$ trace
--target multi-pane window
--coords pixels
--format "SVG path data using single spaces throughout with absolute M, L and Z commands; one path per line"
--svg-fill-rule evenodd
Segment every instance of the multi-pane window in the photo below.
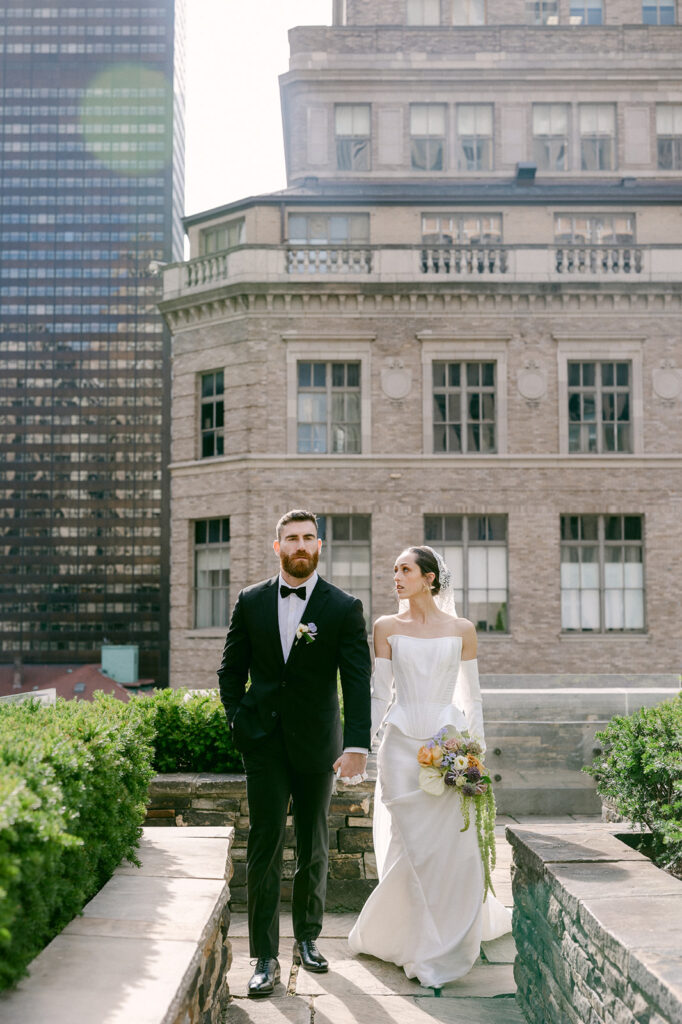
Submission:
M 439 360 L 432 363 L 433 397 L 433 452 L 487 453 L 496 451 L 495 390 L 495 362 L 452 362 Z
M 473 621 L 478 631 L 508 632 L 507 537 L 507 518 L 503 515 L 425 515 L 425 542 L 441 554 L 452 573 L 458 614 Z
M 562 515 L 561 520 L 561 624 L 564 631 L 606 632 L 644 629 L 643 518 L 638 515 Z
M 229 613 L 230 551 L 230 522 L 228 518 L 195 521 L 195 628 L 204 628 L 228 625 Z
M 539 170 L 562 171 L 567 170 L 568 148 L 568 105 L 563 103 L 533 103 L 532 114 L 533 146 L 533 157 Z
M 601 25 L 603 22 L 603 0 L 571 0 L 570 7 L 570 24 L 593 25 Z
M 201 458 L 208 458 L 224 454 L 224 375 L 223 370 L 201 375 L 201 408 L 200 412 L 201 428 Z
M 365 213 L 345 214 L 318 213 L 314 214 L 292 214 L 288 218 L 289 242 L 296 244 L 307 243 L 312 245 L 331 244 L 366 244 L 369 240 L 369 215 Z
M 595 214 L 569 213 L 555 215 L 555 243 L 584 245 L 585 244 L 607 245 L 618 244 L 635 244 L 635 218 L 633 214 Z
M 216 252 L 224 251 L 244 243 L 244 219 L 240 218 L 203 230 L 200 235 L 200 246 L 202 255 L 209 255 Z
M 569 361 L 567 366 L 568 378 L 568 430 L 569 452 L 593 453 L 606 452 L 632 452 L 631 407 L 631 363 L 627 361 Z
M 457 109 L 457 138 L 458 152 L 457 161 L 459 170 L 480 171 L 493 170 L 493 107 L 489 104 L 458 104 Z
M 579 120 L 582 169 L 591 171 L 612 170 L 616 167 L 616 121 L 614 104 L 601 104 L 592 103 L 579 105 Z
M 559 5 L 558 0 L 526 0 L 526 20 L 530 25 L 558 24 L 559 18 Z
M 422 241 L 431 244 L 463 244 L 502 243 L 502 214 L 422 214 Z
M 440 0 L 407 0 L 407 25 L 436 25 L 440 24 Z
M 337 170 L 350 171 L 354 170 L 365 171 L 370 169 L 370 149 L 371 143 L 370 104 L 338 104 L 335 108 L 335 129 Z
M 452 25 L 481 25 L 485 24 L 485 0 L 452 0 Z
M 297 365 L 298 386 L 297 449 L 299 453 L 359 453 L 361 449 L 361 409 L 360 362 L 324 362 L 300 361 Z
M 322 515 L 318 517 L 318 535 L 323 542 L 319 565 L 319 570 L 321 575 L 332 580 L 338 586 L 361 600 L 367 621 L 371 620 L 371 517 L 367 515 L 353 514 L 354 515 Z
M 659 104 L 656 108 L 657 158 L 658 168 L 668 170 L 682 170 L 682 104 Z
M 660 25 L 671 25 L 675 24 L 675 4 L 674 0 L 643 0 L 642 9 L 642 18 L 643 24 Z
M 442 171 L 445 165 L 446 107 L 442 104 L 411 104 L 410 109 L 411 165 L 413 169 L 429 171 Z

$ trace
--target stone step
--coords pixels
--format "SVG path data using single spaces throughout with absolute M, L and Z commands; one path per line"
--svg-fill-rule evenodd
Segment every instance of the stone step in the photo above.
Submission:
M 584 773 L 559 769 L 549 771 L 545 768 L 532 771 L 503 771 L 500 779 L 495 781 L 494 788 L 498 814 L 512 815 L 599 815 L 601 810 L 601 802 L 593 779 Z

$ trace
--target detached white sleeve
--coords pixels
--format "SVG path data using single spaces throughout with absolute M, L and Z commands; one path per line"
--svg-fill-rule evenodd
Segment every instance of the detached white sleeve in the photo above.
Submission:
M 485 752 L 485 744 L 482 703 L 477 658 L 466 661 L 461 661 L 454 696 L 455 702 L 465 714 L 470 736 L 479 740 Z
M 376 657 L 371 680 L 371 740 L 373 741 L 387 711 L 393 699 L 393 672 L 391 659 Z

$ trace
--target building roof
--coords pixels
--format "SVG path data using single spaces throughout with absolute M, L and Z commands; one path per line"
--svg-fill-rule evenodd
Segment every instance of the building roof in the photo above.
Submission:
M 435 181 L 342 181 L 307 177 L 302 184 L 274 192 L 251 196 L 185 217 L 183 221 L 185 229 L 221 216 L 234 214 L 252 205 L 301 204 L 388 204 L 423 205 L 436 204 L 461 205 L 512 204 L 517 205 L 578 204 L 582 206 L 612 204 L 679 204 L 682 200 L 682 180 L 674 180 L 627 177 L 608 179 L 571 178 L 559 179 L 541 176 L 528 183 L 519 182 L 516 178 L 478 180 L 442 179 Z
M 22 685 L 19 689 L 14 687 L 15 668 L 11 665 L 0 665 L 0 696 L 23 694 L 36 690 L 55 689 L 58 697 L 70 699 L 92 700 L 95 692 L 100 691 L 113 695 L 124 702 L 128 702 L 130 698 L 126 688 L 102 672 L 101 665 L 93 664 L 75 665 L 22 665 L 21 670 Z M 147 683 L 151 685 L 153 680 L 141 680 L 137 685 Z

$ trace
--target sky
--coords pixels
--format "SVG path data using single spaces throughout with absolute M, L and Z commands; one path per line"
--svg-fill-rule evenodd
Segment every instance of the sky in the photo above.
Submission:
M 192 214 L 228 203 L 243 197 L 280 189 L 286 185 L 281 123 L 278 75 L 288 69 L 288 29 L 297 25 L 331 24 L 332 0 L 223 0 L 187 0 L 186 107 L 186 154 L 185 213 Z

